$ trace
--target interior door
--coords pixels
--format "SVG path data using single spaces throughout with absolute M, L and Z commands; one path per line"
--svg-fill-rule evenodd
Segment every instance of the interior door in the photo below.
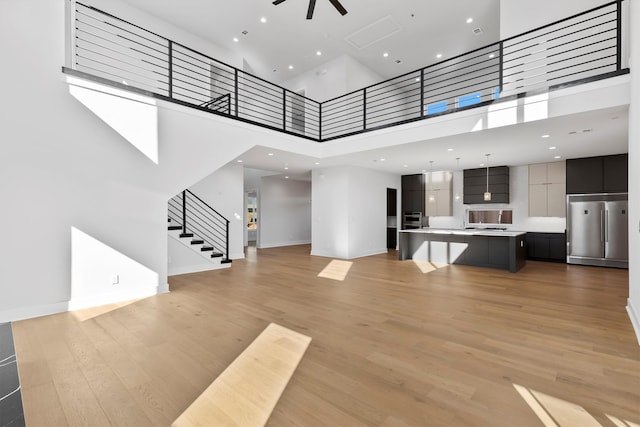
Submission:
M 628 260 L 628 201 L 606 201 L 605 220 L 606 220 L 605 247 L 605 258 L 609 259 L 624 260 Z
M 604 246 L 604 229 L 603 227 L 605 202 L 587 202 L 577 201 L 570 203 L 569 208 L 570 224 L 569 228 L 570 240 L 570 246 L 568 255 L 582 257 L 603 258 L 605 250 Z

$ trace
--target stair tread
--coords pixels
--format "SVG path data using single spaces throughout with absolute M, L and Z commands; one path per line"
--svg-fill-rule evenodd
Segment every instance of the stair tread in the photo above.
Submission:
M 172 226 L 168 226 L 168 230 L 181 230 L 182 228 L 182 226 L 176 225 L 170 225 Z
M 232 263 L 232 260 L 228 259 L 224 259 L 220 262 L 223 264 Z
M 211 254 L 211 258 L 213 258 L 222 257 L 223 255 L 222 253 L 218 252 L 214 252 Z
M 194 236 L 194 234 L 192 233 L 181 233 L 179 237 L 184 238 L 190 238 Z
M 203 247 L 199 249 L 203 252 L 208 251 L 212 251 L 215 249 L 212 247 L 203 246 Z
M 192 245 L 203 244 L 205 240 L 195 239 L 190 242 Z

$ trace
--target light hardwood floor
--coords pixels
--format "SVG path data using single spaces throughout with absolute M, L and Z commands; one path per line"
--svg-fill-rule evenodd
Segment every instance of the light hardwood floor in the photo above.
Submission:
M 271 426 L 541 426 L 541 419 L 555 420 L 553 425 L 609 426 L 640 424 L 640 350 L 625 310 L 629 275 L 623 270 L 531 262 L 518 273 L 451 265 L 425 274 L 413 261 L 397 262 L 395 252 L 355 260 L 343 281 L 317 277 L 332 259 L 309 256 L 309 245 L 261 250 L 249 248 L 246 260 L 234 261 L 231 269 L 171 277 L 171 293 L 104 310 L 63 314 L 13 323 L 26 418 L 28 426 L 53 425 L 170 425 L 271 321 L 313 338 L 311 344 L 267 424 Z

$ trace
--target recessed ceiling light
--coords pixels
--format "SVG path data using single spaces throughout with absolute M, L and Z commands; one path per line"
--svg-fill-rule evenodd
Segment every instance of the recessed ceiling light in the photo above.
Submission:
M 562 157 L 558 155 L 559 156 L 554 156 L 554 159 L 559 159 Z
M 321 56 L 322 54 L 322 52 L 321 51 L 317 51 L 316 54 L 317 56 Z
M 436 56 L 437 59 L 438 57 L 438 59 L 442 58 L 443 55 L 440 53 L 439 52 Z
M 285 179 L 289 179 L 289 176 L 285 176 Z
M 552 135 L 546 134 L 545 134 L 540 137 L 542 138 L 548 138 Z
M 320 165 L 320 162 L 315 162 L 315 165 Z
M 550 149 L 548 150 L 555 150 L 558 148 L 554 146 L 552 146 L 548 148 Z
M 274 156 L 274 153 L 268 153 L 268 156 Z
M 242 163 L 244 161 L 240 159 L 237 160 L 238 163 Z
M 236 37 L 234 37 L 233 40 L 235 42 L 239 42 L 239 39 Z
M 383 162 L 387 159 L 384 158 L 380 158 L 379 161 Z
M 389 53 L 388 52 L 384 52 L 383 54 L 383 58 L 384 56 L 385 58 L 389 56 Z
M 294 66 L 293 68 L 293 65 L 289 65 L 288 68 L 289 70 L 293 70 Z
M 424 169 L 423 168 L 422 173 L 426 173 L 426 169 Z
M 473 21 L 473 17 L 472 19 L 471 17 L 467 19 L 466 22 L 468 24 L 472 23 Z
M 482 163 L 478 166 L 483 167 L 486 165 L 483 163 Z
M 261 23 L 266 23 L 267 21 L 268 20 L 264 17 L 261 17 L 260 20 Z
M 420 77 L 416 77 L 415 81 L 418 82 L 420 81 Z
M 406 164 L 402 166 L 405 168 L 406 168 L 410 167 Z
M 455 150 L 452 148 L 448 148 L 447 150 L 448 152 L 452 152 Z
M 491 53 L 489 56 L 490 59 L 491 57 L 491 59 L 495 57 L 495 54 Z

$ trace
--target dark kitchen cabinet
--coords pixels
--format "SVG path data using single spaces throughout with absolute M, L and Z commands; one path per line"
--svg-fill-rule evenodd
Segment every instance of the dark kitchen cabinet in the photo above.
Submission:
M 527 252 L 527 258 L 535 260 L 558 262 L 566 262 L 566 233 L 544 233 L 530 232 L 526 234 Z
M 603 192 L 608 193 L 623 193 L 628 192 L 628 154 L 620 154 L 618 155 L 605 156 L 603 159 Z
M 471 236 L 467 239 L 468 245 L 467 249 L 465 252 L 464 264 L 468 265 L 485 266 L 489 264 L 489 238 L 482 236 Z
M 394 227 L 388 227 L 387 230 L 387 249 L 396 249 L 397 245 L 397 229 Z
M 387 188 L 387 216 L 390 217 L 396 217 L 397 215 L 397 190 L 392 188 Z
M 628 192 L 628 154 L 621 154 L 619 155 L 605 156 L 571 159 L 566 160 L 566 186 L 567 194 L 613 193 Z
M 416 174 L 414 175 L 402 175 L 402 212 L 425 212 L 425 203 L 424 174 Z
M 490 167 L 487 172 L 487 168 L 471 169 L 464 170 L 463 204 L 470 204 L 505 203 L 509 203 L 509 166 L 500 166 L 498 167 Z M 492 197 L 490 201 L 484 201 L 484 194 L 487 189 L 487 174 L 488 172 L 488 190 L 492 193 Z

